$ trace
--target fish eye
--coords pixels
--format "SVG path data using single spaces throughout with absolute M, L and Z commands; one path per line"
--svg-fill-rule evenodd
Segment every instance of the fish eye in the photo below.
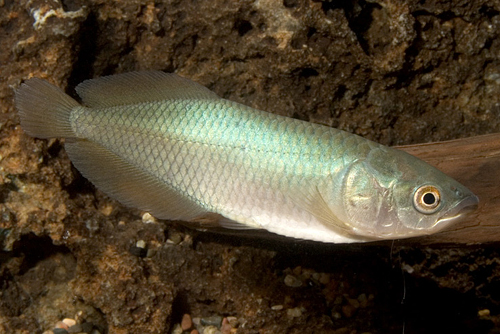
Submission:
M 438 209 L 441 201 L 441 197 L 439 189 L 434 186 L 430 185 L 426 185 L 418 188 L 414 193 L 413 200 L 413 204 L 416 210 L 422 213 L 427 214 L 431 214 L 435 213 Z

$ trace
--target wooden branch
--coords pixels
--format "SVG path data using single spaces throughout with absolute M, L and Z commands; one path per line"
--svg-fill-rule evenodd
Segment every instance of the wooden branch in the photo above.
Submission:
M 463 221 L 442 232 L 430 236 L 408 239 L 408 243 L 416 242 L 420 244 L 453 243 L 462 243 L 470 244 L 500 241 L 500 133 L 449 141 L 396 147 L 420 158 L 454 178 L 466 186 L 478 196 L 480 201 L 478 209 L 472 213 Z

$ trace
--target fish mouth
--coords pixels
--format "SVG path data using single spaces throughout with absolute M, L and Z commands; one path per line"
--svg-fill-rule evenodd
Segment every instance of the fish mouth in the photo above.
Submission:
M 460 220 L 466 216 L 473 211 L 477 209 L 479 201 L 478 197 L 474 195 L 470 195 L 462 200 L 455 206 L 443 214 L 436 222 L 435 228 L 438 224 L 440 229 L 447 225 L 451 222 L 456 222 Z

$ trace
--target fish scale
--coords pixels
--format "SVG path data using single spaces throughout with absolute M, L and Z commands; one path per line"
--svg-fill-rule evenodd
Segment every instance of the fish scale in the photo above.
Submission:
M 249 125 L 248 131 L 240 132 L 239 141 L 234 141 L 234 127 L 222 124 L 227 115 L 222 115 L 228 110 L 238 110 L 239 105 L 228 101 L 196 104 L 189 101 L 174 102 L 169 109 L 160 107 L 160 103 L 131 106 L 124 112 L 81 109 L 81 114 L 74 113 L 73 127 L 79 137 L 93 140 L 119 155 L 126 157 L 133 153 L 129 162 L 145 170 L 149 170 L 156 176 L 207 209 L 233 219 L 241 220 L 240 216 L 268 215 L 273 224 L 275 215 L 282 216 L 281 209 L 289 210 L 290 200 L 279 204 L 280 210 L 270 212 L 276 205 L 279 192 L 288 193 L 290 187 L 299 186 L 290 181 L 320 176 L 342 168 L 355 157 L 346 153 L 351 149 L 360 149 L 356 145 L 367 143 L 358 137 L 344 136 L 343 132 L 310 124 L 289 124 L 286 118 L 278 119 L 273 114 L 266 114 L 257 121 L 255 115 L 251 110 L 239 113 L 231 118 L 231 123 L 243 123 Z M 162 148 L 173 159 L 163 160 L 151 152 L 151 146 L 159 142 L 150 138 L 156 136 L 176 141 L 174 146 L 163 143 Z M 341 153 L 338 163 L 325 163 L 323 158 L 332 148 L 340 148 Z M 201 182 L 196 182 L 196 176 L 206 172 L 201 166 L 213 166 L 212 174 Z M 255 184 L 243 197 L 239 196 L 237 190 L 250 182 Z M 192 143 L 211 146 L 213 150 L 209 152 L 201 152 L 200 146 Z M 161 132 L 161 124 L 173 124 L 165 132 Z M 268 125 L 274 121 L 279 125 L 273 132 Z M 278 168 L 277 160 L 289 168 Z M 215 193 L 208 193 L 205 189 L 220 189 Z M 230 203 L 229 208 L 222 207 L 219 203 Z M 95 124 L 100 124 L 102 131 L 96 130 Z M 228 180 L 233 180 L 232 187 L 228 187 Z M 114 126 L 127 123 L 130 127 Z M 315 146 L 307 145 L 312 141 L 317 142 Z M 254 221 L 247 221 L 252 225 L 260 224 Z M 153 110 L 155 117 L 147 117 Z M 271 208 L 267 208 L 266 202 L 272 203 Z M 142 129 L 148 129 L 141 138 Z M 300 160 L 304 155 L 311 158 Z M 248 197 L 256 199 L 249 202 Z M 269 173 L 262 173 L 264 168 Z M 265 188 L 261 184 L 270 185 Z M 261 211 L 256 213 L 255 208 Z
M 160 72 L 134 72 L 84 82 L 76 88 L 85 106 L 80 105 L 55 87 L 40 80 L 33 79 L 24 84 L 15 94 L 23 128 L 31 135 L 45 138 L 59 136 L 68 138 L 66 149 L 76 167 L 99 188 L 126 204 L 150 212 L 159 218 L 218 224 L 228 228 L 257 228 L 295 238 L 327 242 L 361 242 L 380 239 L 401 238 L 434 233 L 461 216 L 463 209 L 477 204 L 477 198 L 466 188 L 437 170 L 412 156 L 340 130 L 264 112 L 218 97 L 204 87 L 177 76 Z M 430 185 L 437 202 L 430 204 L 415 200 L 419 190 Z M 425 212 L 426 205 L 435 205 L 437 210 Z

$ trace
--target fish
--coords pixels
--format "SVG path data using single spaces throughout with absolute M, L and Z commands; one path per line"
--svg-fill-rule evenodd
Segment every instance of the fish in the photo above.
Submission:
M 32 78 L 22 83 L 14 94 L 22 128 L 29 136 L 40 138 L 65 138 L 64 145 L 70 159 L 76 168 L 99 189 L 124 205 L 145 211 L 159 219 L 184 222 L 200 226 L 217 226 L 237 230 L 263 230 L 291 238 L 328 243 L 347 243 L 408 238 L 436 233 L 458 222 L 478 205 L 478 198 L 465 186 L 414 156 L 338 129 L 262 111 L 220 97 L 206 87 L 175 74 L 158 71 L 140 71 L 101 77 L 84 81 L 75 88 L 81 102 L 75 100 L 59 88 L 41 79 Z

